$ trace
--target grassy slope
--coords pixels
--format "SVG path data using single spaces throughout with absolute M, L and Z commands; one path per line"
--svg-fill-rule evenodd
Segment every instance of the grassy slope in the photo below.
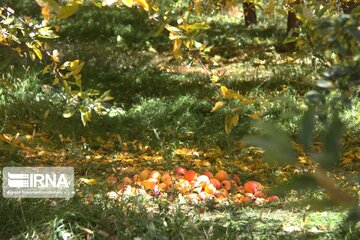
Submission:
M 82 128 L 79 119 L 62 119 L 63 100 L 60 94 L 49 93 L 42 87 L 41 77 L 30 71 L 13 71 L 2 77 L 2 83 L 15 82 L 15 88 L 8 92 L 1 90 L 1 105 L 2 133 L 32 134 L 34 122 L 39 133 L 46 133 L 47 142 L 42 141 L 29 143 L 31 147 L 42 146 L 50 151 L 64 152 L 69 163 L 74 164 L 78 177 L 95 177 L 100 179 L 97 186 L 77 185 L 77 197 L 69 200 L 11 200 L 0 199 L 0 235 L 2 239 L 15 238 L 60 239 L 70 235 L 77 239 L 84 239 L 88 235 L 102 240 L 106 234 L 119 239 L 133 239 L 137 237 L 144 239 L 311 239 L 350 239 L 357 235 L 356 228 L 351 235 L 348 225 L 341 227 L 346 212 L 328 208 L 317 211 L 293 205 L 312 196 L 324 196 L 317 190 L 309 194 L 295 193 L 282 196 L 283 202 L 273 206 L 244 208 L 231 206 L 214 207 L 211 203 L 190 208 L 180 203 L 174 204 L 144 197 L 124 199 L 119 204 L 107 199 L 103 195 L 112 188 L 104 184 L 105 179 L 112 171 L 113 163 L 104 165 L 83 161 L 89 153 L 85 146 L 97 150 L 102 143 L 94 140 L 97 136 L 105 137 L 107 132 L 119 133 L 125 142 L 135 139 L 150 143 L 154 148 L 165 150 L 168 162 L 163 163 L 166 169 L 177 164 L 172 155 L 174 149 L 181 146 L 197 147 L 206 149 L 218 144 L 226 156 L 235 157 L 238 153 L 232 144 L 248 133 L 251 120 L 245 115 L 241 117 L 239 126 L 227 137 L 223 132 L 224 110 L 216 113 L 209 113 L 216 92 L 209 84 L 202 70 L 196 67 L 184 68 L 172 60 L 168 52 L 140 51 L 126 42 L 116 46 L 103 40 L 89 41 L 85 38 L 67 46 L 71 55 L 87 59 L 87 65 L 83 78 L 88 80 L 87 85 L 105 89 L 111 88 L 117 102 L 125 111 L 114 118 L 96 117 L 90 127 Z M 301 97 L 311 87 L 319 69 L 303 60 L 293 61 L 291 55 L 279 55 L 273 48 L 283 38 L 284 26 L 276 24 L 285 20 L 277 19 L 253 28 L 244 29 L 238 17 L 222 17 L 213 18 L 213 26 L 209 33 L 214 44 L 220 47 L 214 48 L 214 56 L 220 64 L 219 70 L 225 71 L 224 83 L 245 95 L 255 97 L 261 102 L 260 106 L 243 110 L 245 114 L 261 109 L 264 118 L 277 121 L 284 129 L 293 134 L 297 132 L 302 106 Z M 43 163 L 43 157 L 25 160 L 22 151 L 2 141 L 0 150 L 4 157 L 0 159 L 1 166 Z M 244 179 L 254 177 L 269 185 L 282 179 L 283 173 L 278 169 L 262 169 L 263 165 L 249 161 L 245 164 L 256 166 L 250 173 L 243 172 Z M 105 158 L 112 159 L 121 149 L 113 148 Z M 71 139 L 63 143 L 59 138 L 59 134 Z M 140 167 L 155 166 L 150 163 L 140 163 Z M 230 161 L 223 164 L 228 168 L 234 168 Z M 52 163 L 50 159 L 46 164 L 58 164 L 56 158 Z M 162 50 L 162 45 L 153 45 Z M 80 136 L 85 136 L 85 145 Z M 155 129 L 161 140 L 156 138 Z

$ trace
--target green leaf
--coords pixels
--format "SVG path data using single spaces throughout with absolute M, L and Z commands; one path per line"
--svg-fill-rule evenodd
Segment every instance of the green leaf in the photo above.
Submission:
M 295 37 L 291 36 L 293 37 L 288 37 L 284 40 L 283 44 L 285 44 L 295 42 L 298 40 L 298 37 Z
M 311 145 L 313 138 L 313 134 L 315 126 L 315 108 L 311 106 L 309 106 L 308 110 L 305 112 L 302 120 L 300 132 L 300 141 L 303 145 L 305 152 L 310 152 Z
M 63 117 L 65 118 L 69 118 L 73 116 L 75 112 L 75 110 L 71 109 L 72 110 L 69 109 L 67 110 L 63 113 Z
M 113 99 L 114 98 L 110 96 L 110 90 L 108 90 L 104 92 L 100 97 L 95 100 L 95 102 L 100 102 L 109 101 Z
M 343 133 L 344 127 L 342 122 L 337 113 L 336 112 L 334 116 L 323 137 L 324 147 L 323 153 L 317 155 L 316 159 L 320 164 L 321 167 L 325 169 L 330 169 L 336 166 L 340 163 L 340 150 L 339 141 Z
M 39 29 L 38 28 L 39 37 L 48 39 L 59 38 L 59 36 L 55 34 L 51 28 L 52 27 L 44 27 Z
M 64 20 L 62 19 L 66 19 L 68 18 L 76 13 L 79 7 L 79 5 L 75 4 L 71 5 L 68 5 L 61 7 L 59 12 L 58 15 L 57 15 L 59 19 Z
M 80 108 L 81 118 L 83 125 L 86 126 L 87 122 L 90 122 L 91 120 L 91 110 L 83 111 L 84 110 Z
M 250 136 L 245 138 L 245 141 L 251 144 L 259 147 L 265 150 L 264 159 L 269 162 L 284 163 L 286 164 L 291 163 L 296 163 L 297 160 L 291 143 L 291 139 L 288 134 L 284 131 L 275 127 L 275 126 L 269 123 L 263 122 L 258 122 L 255 126 L 260 129 L 262 135 L 258 136 Z

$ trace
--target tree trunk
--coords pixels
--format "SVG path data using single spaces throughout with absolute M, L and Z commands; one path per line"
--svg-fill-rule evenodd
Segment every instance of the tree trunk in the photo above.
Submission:
M 245 26 L 254 25 L 258 24 L 257 23 L 257 18 L 256 14 L 255 5 L 253 2 L 244 2 L 243 5 L 245 20 Z
M 287 35 L 292 30 L 299 27 L 302 23 L 296 16 L 296 12 L 292 10 L 290 10 L 288 11 L 287 26 Z M 301 0 L 296 0 L 295 2 L 291 4 L 291 7 L 293 7 L 299 4 L 301 4 L 304 2 Z
M 289 35 L 293 37 L 298 37 L 299 35 L 299 33 L 298 32 L 294 32 L 295 29 L 300 27 L 299 26 L 303 23 L 296 17 L 296 11 L 294 9 L 296 5 L 303 4 L 303 0 L 296 0 L 295 2 L 291 4 L 291 7 L 294 8 L 288 11 L 287 26 L 287 33 L 289 38 Z M 294 50 L 296 45 L 296 40 L 295 42 L 291 42 L 287 44 L 287 48 L 290 50 Z

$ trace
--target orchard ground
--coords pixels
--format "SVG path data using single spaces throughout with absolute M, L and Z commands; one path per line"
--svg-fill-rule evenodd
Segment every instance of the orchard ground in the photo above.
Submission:
M 187 65 L 174 59 L 166 36 L 148 37 L 143 19 L 134 9 L 127 15 L 110 10 L 104 14 L 94 9 L 85 13 L 91 15 L 97 24 L 85 24 L 86 15 L 80 12 L 63 28 L 63 40 L 56 43 L 64 48 L 69 59 L 79 58 L 86 61 L 83 76 L 86 87 L 110 90 L 116 104 L 109 116 L 94 116 L 88 127 L 83 127 L 78 115 L 68 119 L 62 118 L 64 97 L 45 75 L 38 74 L 39 66 L 32 68 L 21 67 L 26 64 L 15 57 L 1 60 L 1 84 L 13 83 L 14 89 L 1 91 L 1 105 L 0 166 L 73 166 L 76 174 L 76 195 L 69 200 L 43 199 L 0 199 L 0 236 L 4 239 L 234 239 L 358 239 L 359 226 L 346 223 L 348 209 L 325 205 L 316 205 L 318 201 L 326 198 L 326 194 L 319 188 L 300 191 L 286 191 L 278 194 L 280 201 L 257 204 L 236 204 L 233 199 L 218 201 L 214 199 L 194 202 L 183 192 L 157 196 L 149 188 L 146 194 L 119 193 L 125 176 L 132 178 L 146 169 L 156 170 L 160 172 L 171 171 L 180 166 L 201 173 L 208 169 L 214 174 L 221 170 L 240 177 L 240 186 L 249 180 L 259 181 L 265 188 L 264 192 L 271 195 L 271 191 L 294 175 L 314 170 L 314 164 L 306 157 L 297 141 L 300 119 L 305 108 L 302 96 L 313 87 L 323 68 L 305 54 L 276 52 L 276 47 L 285 37 L 285 19 L 278 16 L 265 20 L 265 16 L 260 16 L 259 25 L 244 29 L 241 14 L 214 16 L 208 35 L 215 47 L 209 60 L 217 63 L 216 70 L 223 73 L 222 83 L 247 97 L 255 100 L 256 104 L 245 106 L 236 127 L 227 135 L 224 131 L 224 119 L 227 108 L 211 113 L 217 93 L 203 68 L 195 64 Z M 273 121 L 293 137 L 293 145 L 298 157 L 298 165 L 279 165 L 263 161 L 263 151 L 243 142 L 243 137 L 258 131 L 253 125 L 257 118 Z M 344 109 L 341 114 L 348 128 L 341 142 L 343 150 L 342 166 L 333 172 L 339 186 L 357 195 L 360 187 L 352 182 L 358 175 L 360 156 L 359 141 L 360 101 L 354 97 L 351 107 Z M 313 146 L 316 151 L 321 151 L 320 141 Z

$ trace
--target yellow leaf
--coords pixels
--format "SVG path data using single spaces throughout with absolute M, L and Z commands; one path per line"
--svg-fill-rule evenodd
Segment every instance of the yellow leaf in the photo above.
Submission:
M 225 105 L 226 105 L 226 102 L 224 101 L 219 101 L 218 103 L 217 101 L 211 111 L 212 112 L 214 112 L 221 108 Z
M 73 70 L 73 74 L 76 75 L 80 73 L 84 65 L 84 62 L 82 62 L 76 67 L 77 68 Z
M 38 48 L 34 47 L 33 50 L 37 57 L 38 57 L 41 61 L 43 57 L 42 53 Z
M 90 179 L 84 178 L 80 178 L 80 182 L 84 183 L 88 185 L 95 185 L 97 183 L 96 179 Z
M 228 87 L 222 86 L 221 87 L 221 91 L 224 97 L 233 99 L 237 99 L 244 100 L 245 98 L 241 95 L 232 90 L 227 88 Z
M 57 76 L 53 81 L 53 83 L 51 84 L 55 85 L 59 84 L 59 79 Z
M 130 8 L 132 7 L 134 3 L 133 0 L 122 0 L 122 3 L 126 6 Z
M 155 12 L 158 12 L 159 11 L 159 7 L 155 5 L 153 5 L 152 8 Z
M 182 40 L 180 39 L 176 39 L 174 40 L 173 51 L 175 58 L 179 58 L 181 56 L 180 47 L 181 49 Z
M 70 69 L 68 70 L 73 71 L 79 66 L 80 60 L 75 60 L 71 62 L 70 63 Z
M 235 115 L 231 118 L 231 122 L 232 126 L 237 126 L 239 118 L 239 115 L 237 114 Z
M 50 64 L 48 65 L 42 70 L 42 74 L 44 74 L 48 73 L 51 66 Z
M 145 1 L 147 0 L 135 0 L 136 4 L 141 6 L 145 9 L 144 10 L 148 11 L 149 10 L 149 6 L 147 2 Z

